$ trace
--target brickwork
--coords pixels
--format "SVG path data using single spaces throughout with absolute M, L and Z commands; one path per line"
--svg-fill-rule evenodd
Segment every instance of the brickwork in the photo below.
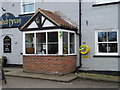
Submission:
M 75 71 L 76 65 L 76 55 L 62 56 L 36 56 L 30 55 L 32 56 L 23 56 L 23 70 L 26 72 L 42 73 L 50 74 L 54 74 L 61 75 L 69 73 Z

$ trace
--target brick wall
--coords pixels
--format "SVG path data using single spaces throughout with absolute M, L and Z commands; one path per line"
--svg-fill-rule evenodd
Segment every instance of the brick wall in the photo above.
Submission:
M 75 71 L 76 65 L 76 55 L 62 56 L 36 56 L 30 55 L 32 56 L 23 56 L 23 70 L 26 72 L 42 73 L 50 74 L 54 74 L 61 75 L 69 73 Z

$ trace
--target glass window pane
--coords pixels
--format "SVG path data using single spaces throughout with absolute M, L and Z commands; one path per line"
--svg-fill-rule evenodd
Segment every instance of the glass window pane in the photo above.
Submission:
M 34 4 L 26 4 L 28 5 L 24 5 L 23 8 L 23 12 L 33 12 L 34 10 Z
M 75 44 L 74 37 L 74 33 L 70 33 L 70 54 L 76 53 L 75 52 Z
M 67 32 L 63 32 L 63 54 L 68 54 L 68 33 Z
M 74 43 L 74 33 L 70 33 L 70 43 Z
M 58 54 L 58 32 L 48 32 L 48 54 Z
M 58 32 L 48 32 L 48 42 L 50 43 L 57 42 L 58 44 Z
M 23 2 L 23 5 L 26 4 L 34 3 L 34 0 L 23 0 L 22 4 Z
M 39 54 L 46 54 L 46 33 L 37 33 L 36 36 L 36 53 Z
M 112 44 L 108 44 L 108 52 L 117 53 L 117 43 L 110 43 Z
M 107 40 L 107 32 L 98 32 L 98 42 L 106 42 Z
M 99 44 L 98 43 L 99 52 L 102 53 L 107 53 L 107 44 L 103 43 Z
M 48 44 L 48 54 L 58 54 L 58 44 Z
M 117 32 L 108 32 L 108 41 L 117 41 Z
M 70 44 L 70 54 L 76 53 L 75 52 L 75 45 L 74 44 Z
M 30 34 L 25 34 L 25 42 L 26 54 L 34 54 L 34 40 L 33 42 L 34 34 L 32 33 Z

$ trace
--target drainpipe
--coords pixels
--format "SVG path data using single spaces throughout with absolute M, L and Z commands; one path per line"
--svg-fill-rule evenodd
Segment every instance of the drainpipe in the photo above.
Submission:
M 78 0 L 79 4 L 79 35 L 78 33 L 79 37 L 79 46 L 81 46 L 82 45 L 81 40 L 82 35 L 81 34 L 81 1 L 83 0 Z M 76 67 L 76 72 L 78 72 L 80 67 L 82 66 L 82 64 L 81 53 L 79 53 L 79 66 Z

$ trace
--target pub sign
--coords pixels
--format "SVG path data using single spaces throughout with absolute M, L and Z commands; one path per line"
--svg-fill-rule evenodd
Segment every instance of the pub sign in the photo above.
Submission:
M 25 24 L 32 16 L 33 15 L 28 15 L 16 17 L 11 13 L 4 13 L 0 18 L 0 26 L 2 29 L 7 28 L 18 28 Z
M 11 38 L 9 36 L 5 36 L 4 41 L 3 39 L 3 44 L 4 46 L 3 45 L 4 51 L 4 53 L 11 53 Z

